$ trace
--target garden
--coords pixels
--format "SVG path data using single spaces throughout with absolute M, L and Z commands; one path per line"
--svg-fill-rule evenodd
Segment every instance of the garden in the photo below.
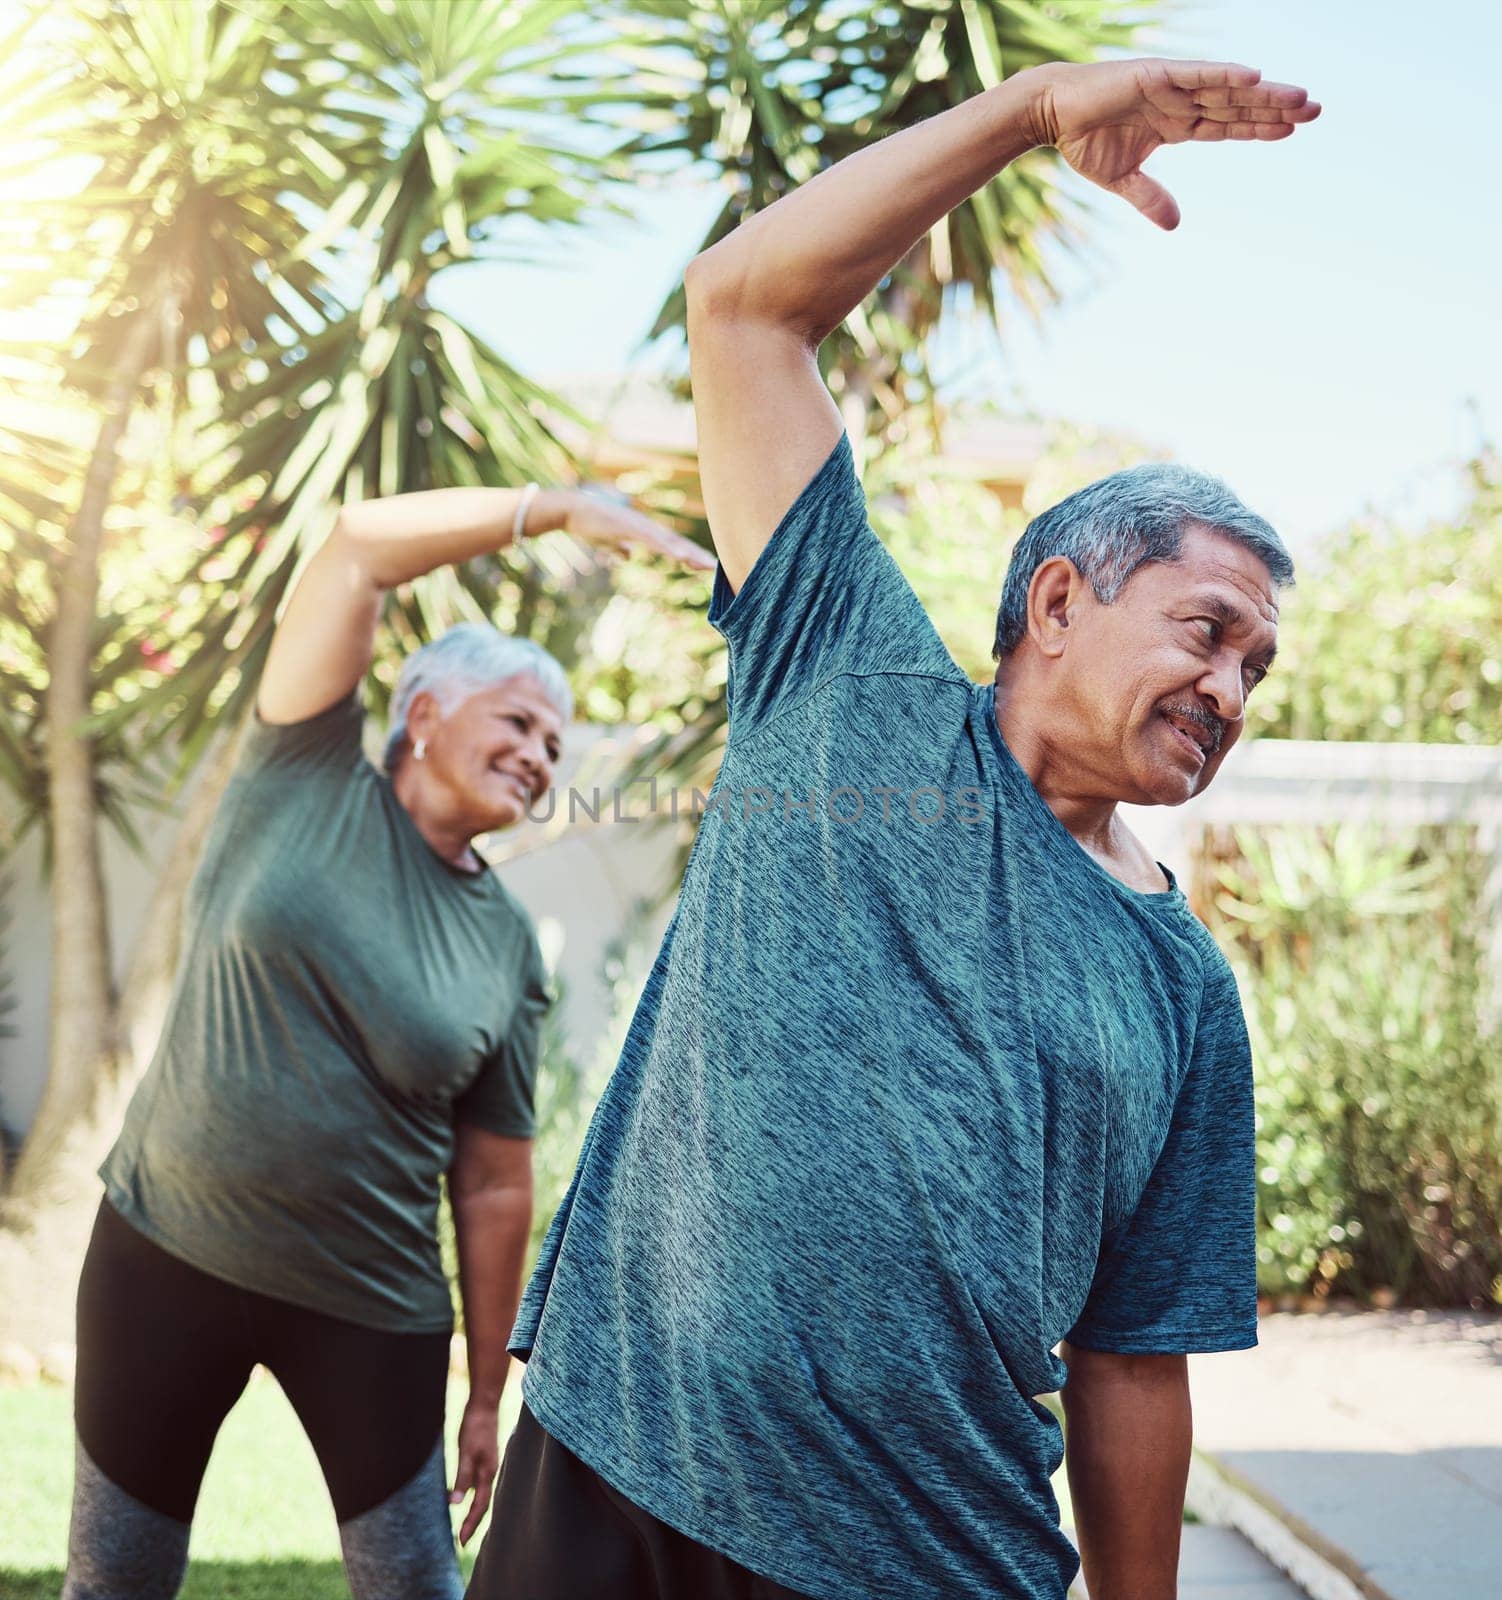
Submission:
M 15 7 L 0 41 L 0 125 L 19 154 L 0 180 L 0 299 L 28 331 L 0 342 L 0 1526 L 0 1588 L 8 1600 L 41 1600 L 59 1588 L 73 1468 L 67 1357 L 74 1285 L 98 1191 L 92 1175 L 153 1052 L 179 950 L 183 899 L 285 597 L 340 502 L 421 489 L 581 480 L 595 419 L 489 344 L 446 296 L 451 276 L 533 253 L 546 260 L 690 170 L 724 190 L 704 246 L 833 160 L 1039 60 L 1094 60 L 1150 37 L 1161 7 L 932 0 L 611 1 L 588 9 L 539 0 L 60 1 Z M 1258 1283 L 1266 1309 L 1411 1308 L 1496 1313 L 1502 1303 L 1502 820 L 1492 793 L 1470 814 L 1413 823 L 1362 813 L 1204 830 L 1185 886 L 1236 968 L 1258 1077 Z M 823 349 L 824 374 L 861 453 L 873 520 L 962 668 L 986 679 L 999 574 L 1029 516 L 1106 469 L 1160 453 L 1137 438 L 1051 417 L 1015 496 L 945 453 L 945 431 L 963 412 L 940 381 L 939 329 L 959 301 L 992 332 L 1022 308 L 1047 319 L 1061 253 L 1095 249 L 1094 221 L 1038 151 L 955 210 Z M 1435 519 L 1366 514 L 1323 540 L 1286 600 L 1278 667 L 1251 705 L 1247 740 L 1400 747 L 1418 777 L 1430 750 L 1502 746 L 1502 457 L 1478 443 L 1458 511 Z M 404 654 L 459 621 L 487 618 L 546 647 L 569 669 L 581 721 L 634 730 L 617 776 L 709 789 L 725 740 L 723 641 L 705 624 L 706 578 L 649 562 L 609 566 L 563 532 L 392 591 L 366 696 L 379 719 Z M 259 1373 L 224 1427 L 194 1526 L 188 1600 L 343 1596 L 337 1532 L 311 1450 L 276 1385 Z M 677 884 L 671 873 L 610 945 L 599 977 L 609 1014 L 588 1042 L 565 1028 L 566 984 L 542 1034 L 534 1253 L 566 1184 L 652 955 L 646 932 Z M 643 452 L 614 471 L 610 489 L 707 543 L 691 451 Z M 22 1126 L 16 958 L 22 942 L 51 948 L 43 1086 Z M 670 287 L 647 334 L 667 403 L 686 403 L 682 293 Z M 18 921 L 19 871 L 35 860 L 50 926 Z M 449 1397 L 450 1452 L 466 1389 L 456 1373 Z M 133 896 L 132 937 L 123 949 L 113 931 Z

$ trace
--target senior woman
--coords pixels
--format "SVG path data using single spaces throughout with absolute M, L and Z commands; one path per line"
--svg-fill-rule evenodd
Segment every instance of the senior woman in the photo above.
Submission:
M 189 893 L 181 963 L 160 1045 L 101 1172 L 106 1188 L 82 1275 L 78 1301 L 77 1465 L 64 1600 L 156 1600 L 176 1594 L 185 1570 L 191 1515 L 217 1430 L 258 1362 L 277 1376 L 309 1436 L 332 1496 L 349 1584 L 357 1600 L 449 1600 L 462 1592 L 447 1504 L 472 1494 L 460 1539 L 467 1541 L 486 1510 L 498 1461 L 497 1415 L 531 1215 L 532 1088 L 546 981 L 530 919 L 474 850 L 477 836 L 515 826 L 549 786 L 572 705 L 563 669 L 538 646 L 477 623 L 458 626 L 407 659 L 394 699 L 383 772 L 363 758 L 360 686 L 370 662 L 383 590 L 557 526 L 615 553 L 643 547 L 707 570 L 713 562 L 700 548 L 635 513 L 576 491 L 450 488 L 349 505 L 304 571 L 274 636 L 255 711 Z M 444 1492 L 443 1419 L 452 1311 L 436 1238 L 440 1175 L 449 1174 L 471 1374 L 452 1496 Z

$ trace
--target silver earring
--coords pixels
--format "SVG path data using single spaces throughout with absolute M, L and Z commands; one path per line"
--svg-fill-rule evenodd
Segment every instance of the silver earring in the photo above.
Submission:
M 420 737 L 415 743 L 414 752 L 414 757 L 418 762 L 424 759 L 426 748 L 426 740 Z

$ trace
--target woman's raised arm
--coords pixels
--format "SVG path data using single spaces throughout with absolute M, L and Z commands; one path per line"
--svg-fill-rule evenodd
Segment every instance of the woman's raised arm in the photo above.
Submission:
M 382 591 L 445 566 L 497 550 L 512 542 L 514 534 L 534 535 L 561 527 L 584 541 L 614 552 L 650 551 L 707 571 L 714 560 L 695 543 L 630 509 L 569 488 L 523 489 L 451 488 L 415 492 L 349 504 L 341 509 L 335 528 L 304 569 L 278 625 L 258 691 L 257 709 L 264 722 L 283 724 L 306 720 L 350 695 L 370 665 Z

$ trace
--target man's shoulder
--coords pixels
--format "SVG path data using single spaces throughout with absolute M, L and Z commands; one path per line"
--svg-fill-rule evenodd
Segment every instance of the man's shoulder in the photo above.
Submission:
M 972 684 L 949 656 L 935 652 L 932 657 L 894 665 L 873 664 L 842 669 L 817 681 L 779 717 L 766 725 L 769 730 L 780 720 L 791 718 L 786 734 L 806 733 L 810 724 L 826 724 L 836 737 L 867 738 L 872 717 L 895 735 L 932 739 L 944 725 L 963 725 Z

